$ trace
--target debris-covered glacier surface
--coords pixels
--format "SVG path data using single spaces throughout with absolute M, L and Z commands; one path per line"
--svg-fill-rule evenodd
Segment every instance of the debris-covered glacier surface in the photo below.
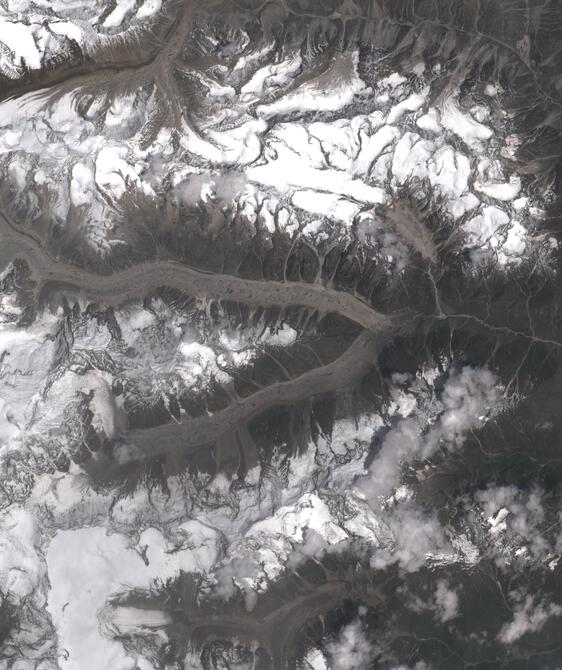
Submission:
M 553 670 L 562 667 L 562 456 L 562 310 L 559 241 L 562 138 L 562 11 L 556 0 L 204 0 L 0 0 L 0 670 Z

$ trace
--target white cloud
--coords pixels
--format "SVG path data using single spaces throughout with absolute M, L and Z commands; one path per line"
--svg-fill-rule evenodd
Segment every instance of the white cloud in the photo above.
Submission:
M 547 515 L 547 498 L 545 492 L 539 487 L 534 487 L 529 491 L 521 490 L 514 486 L 501 486 L 489 485 L 486 489 L 477 491 L 473 497 L 465 500 L 466 506 L 471 510 L 470 515 L 476 510 L 481 513 L 476 518 L 477 523 L 483 523 L 488 532 L 489 543 L 488 550 L 493 553 L 498 564 L 503 564 L 519 560 L 538 562 L 551 561 L 561 548 L 556 546 L 556 537 L 547 531 L 553 528 L 553 519 Z
M 499 397 L 496 377 L 489 370 L 466 367 L 459 372 L 453 372 L 445 384 L 438 403 L 440 414 L 435 420 L 420 411 L 402 420 L 388 432 L 379 451 L 369 468 L 369 475 L 359 480 L 358 487 L 371 503 L 377 506 L 400 482 L 400 467 L 416 458 L 424 459 L 431 456 L 442 443 L 450 449 L 463 445 L 466 431 L 480 427 L 488 410 L 496 407 Z
M 334 670 L 366 670 L 372 666 L 373 662 L 373 646 L 367 635 L 364 625 L 361 620 L 357 619 L 343 628 L 336 639 L 326 645 L 330 660 L 330 667 Z
M 381 570 L 392 564 L 396 563 L 403 569 L 409 572 L 414 572 L 430 559 L 439 560 L 445 555 L 449 561 L 452 556 L 450 545 L 437 518 L 426 514 L 409 503 L 401 503 L 385 513 L 382 517 L 392 532 L 394 541 L 374 551 L 370 562 L 372 567 Z
M 447 581 L 445 580 L 439 580 L 435 592 L 434 598 L 436 611 L 435 614 L 439 621 L 443 623 L 447 622 L 455 618 L 459 615 L 459 599 L 455 590 L 451 589 Z
M 553 617 L 559 617 L 562 613 L 562 608 L 559 604 L 540 602 L 536 602 L 532 596 L 528 595 L 523 602 L 514 609 L 512 621 L 503 626 L 497 638 L 505 644 L 512 644 L 526 634 L 541 630 L 548 620 Z

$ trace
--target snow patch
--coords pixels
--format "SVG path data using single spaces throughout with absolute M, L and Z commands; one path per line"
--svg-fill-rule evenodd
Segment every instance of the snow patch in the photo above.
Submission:
M 145 19 L 151 17 L 155 15 L 160 11 L 162 4 L 162 0 L 145 0 L 145 2 L 141 5 L 136 14 L 136 18 L 140 20 Z
M 107 28 L 115 28 L 121 25 L 126 15 L 133 10 L 136 4 L 136 0 L 116 0 L 116 5 L 112 12 L 108 15 L 103 24 Z
M 73 166 L 70 188 L 70 195 L 72 204 L 76 207 L 89 204 L 92 202 L 94 194 L 93 192 L 94 186 L 94 175 L 91 169 L 82 163 L 78 163 Z
M 14 54 L 18 66 L 23 59 L 28 67 L 32 69 L 39 69 L 41 66 L 41 57 L 33 36 L 33 28 L 21 22 L 12 22 L 0 19 L 0 42 L 4 43 Z
M 98 670 L 102 667 L 118 670 L 134 670 L 140 660 L 137 656 L 128 654 L 119 642 L 103 635 L 98 624 L 98 614 L 105 606 L 111 596 L 132 588 L 148 589 L 156 581 L 164 582 L 180 573 L 207 570 L 217 558 L 219 550 L 219 538 L 216 532 L 197 522 L 192 521 L 180 525 L 177 537 L 184 536 L 185 545 L 173 543 L 166 539 L 158 529 L 150 528 L 142 532 L 136 545 L 125 536 L 117 533 L 108 536 L 105 528 L 93 527 L 58 532 L 50 543 L 46 557 L 51 588 L 47 606 L 57 631 L 60 649 L 67 650 L 58 659 L 60 670 Z
M 339 110 L 351 104 L 358 94 L 365 93 L 370 90 L 358 75 L 357 69 L 359 54 L 347 52 L 338 56 L 329 71 L 316 79 L 304 84 L 273 103 L 258 106 L 256 110 L 257 114 L 268 119 L 275 116 L 298 112 L 327 112 Z
M 491 139 L 493 132 L 490 128 L 478 122 L 470 115 L 461 110 L 455 98 L 450 96 L 443 105 L 441 116 L 441 124 L 445 128 L 462 139 L 469 147 L 478 152 L 483 151 L 484 144 Z
M 292 204 L 297 207 L 312 214 L 324 216 L 335 221 L 342 223 L 350 227 L 360 210 L 360 206 L 350 201 L 333 194 L 319 193 L 315 191 L 310 190 L 306 191 L 298 191 L 292 197 Z

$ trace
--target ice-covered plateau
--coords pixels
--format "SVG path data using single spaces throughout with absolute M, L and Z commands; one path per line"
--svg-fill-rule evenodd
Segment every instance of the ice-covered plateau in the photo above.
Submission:
M 561 368 L 560 175 L 562 101 L 559 3 L 515 0 L 389 2 L 370 0 L 0 0 L 0 670 L 467 670 L 554 670 L 562 666 Z

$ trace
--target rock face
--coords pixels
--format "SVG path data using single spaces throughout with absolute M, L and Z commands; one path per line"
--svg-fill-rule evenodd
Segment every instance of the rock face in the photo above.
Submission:
M 506 1 L 263 0 L 0 0 L 0 670 L 286 670 L 383 670 L 552 669 L 562 666 L 559 629 L 562 619 L 561 319 L 559 234 L 562 107 L 559 3 Z

